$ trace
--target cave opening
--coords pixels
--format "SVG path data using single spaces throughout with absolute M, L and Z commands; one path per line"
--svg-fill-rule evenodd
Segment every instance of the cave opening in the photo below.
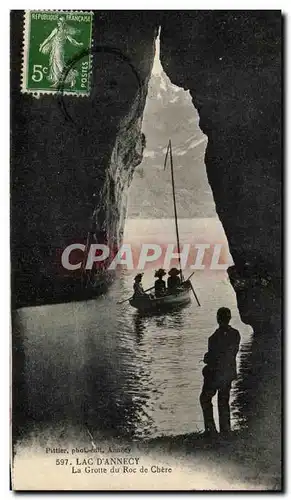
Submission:
M 193 282 L 201 303 L 200 309 L 194 301 L 186 313 L 189 317 L 186 325 L 182 329 L 200 329 L 199 342 L 207 351 L 207 339 L 216 329 L 216 310 L 222 306 L 230 307 L 232 314 L 231 324 L 240 331 L 242 341 L 239 358 L 240 365 L 241 356 L 245 358 L 251 348 L 253 335 L 252 328 L 242 322 L 238 310 L 236 296 L 228 278 L 227 267 L 233 263 L 224 229 L 217 215 L 212 191 L 208 181 L 204 160 L 207 143 L 207 137 L 199 127 L 199 116 L 189 92 L 173 84 L 163 68 L 160 59 L 160 41 L 158 36 L 156 40 L 156 49 L 144 112 L 142 128 L 146 141 L 142 162 L 136 167 L 129 191 L 124 240 L 132 245 L 138 246 L 145 242 L 167 246 L 175 243 L 175 234 L 171 179 L 169 170 L 164 170 L 164 161 L 168 140 L 172 140 L 178 218 L 181 246 L 190 244 L 190 254 L 183 273 L 187 277 L 195 269 Z M 144 284 L 146 288 L 153 284 L 154 268 L 165 267 L 162 259 L 148 266 L 144 271 Z M 244 416 L 236 404 L 237 387 L 235 385 L 232 396 L 232 417 L 235 425 L 241 425 L 244 421 Z M 203 245 L 205 249 L 202 260 L 197 267 L 198 247 Z M 198 381 L 202 381 L 201 370 L 203 365 L 198 364 Z M 169 267 L 177 266 L 179 260 L 171 259 Z M 202 423 L 200 419 L 197 423 L 198 429 L 202 428 Z M 218 266 L 213 266 L 215 253 Z

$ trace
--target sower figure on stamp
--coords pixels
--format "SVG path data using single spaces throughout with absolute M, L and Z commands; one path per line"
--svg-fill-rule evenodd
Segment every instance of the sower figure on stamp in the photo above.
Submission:
M 232 381 L 237 377 L 236 362 L 236 356 L 239 349 L 240 335 L 238 331 L 230 326 L 231 313 L 228 308 L 223 307 L 217 310 L 217 320 L 219 327 L 209 338 L 208 343 L 208 351 L 203 358 L 206 365 L 203 369 L 204 383 L 200 397 L 200 401 L 203 413 L 205 429 L 205 434 L 216 434 L 217 432 L 213 414 L 212 398 L 218 393 L 218 405 L 220 433 L 226 435 L 230 432 L 230 412 L 229 401 L 231 385 Z

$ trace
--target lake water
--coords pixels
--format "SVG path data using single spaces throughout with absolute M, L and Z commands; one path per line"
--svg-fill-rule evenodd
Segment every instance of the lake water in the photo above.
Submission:
M 207 271 L 196 271 L 192 281 L 202 307 L 197 306 L 194 297 L 190 305 L 179 311 L 151 317 L 142 317 L 126 303 L 117 306 L 118 301 L 130 296 L 135 271 L 123 271 L 106 295 L 89 301 L 27 308 L 18 311 L 15 322 L 23 339 L 24 351 L 24 389 L 26 396 L 26 415 L 31 421 L 68 420 L 86 424 L 91 432 L 103 430 L 118 435 L 145 438 L 166 435 L 175 435 L 203 430 L 203 424 L 199 398 L 202 382 L 203 356 L 207 349 L 208 338 L 216 328 L 216 312 L 219 306 L 228 306 L 232 312 L 232 326 L 240 330 L 242 342 L 238 359 L 238 365 L 249 350 L 251 341 L 251 328 L 241 322 L 237 311 L 236 298 L 225 271 Z M 125 237 L 125 241 L 140 241 L 161 238 L 165 244 L 173 238 L 172 221 L 140 221 L 128 221 Z M 204 241 L 226 240 L 218 220 L 195 219 L 181 224 L 181 240 L 189 241 L 190 236 L 202 234 Z M 233 428 L 239 426 L 243 417 L 236 405 L 236 390 L 234 386 L 231 398 Z M 145 288 L 153 283 L 153 272 L 149 268 L 144 275 Z M 190 274 L 191 270 L 185 270 L 185 277 Z

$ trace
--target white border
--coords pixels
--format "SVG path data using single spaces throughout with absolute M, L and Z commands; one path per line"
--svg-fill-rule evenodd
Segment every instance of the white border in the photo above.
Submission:
M 86 5 L 87 9 L 93 10 L 97 12 L 107 10 L 162 10 L 173 10 L 177 11 L 186 10 L 241 10 L 245 11 L 250 10 L 282 10 L 286 12 L 290 9 L 290 0 L 283 0 L 279 3 L 274 0 L 234 0 L 230 1 L 212 0 L 205 0 L 202 2 L 193 2 L 193 0 L 181 0 L 178 2 L 175 0 L 139 0 L 138 4 L 133 0 L 124 0 L 121 4 L 120 0 L 100 0 L 97 2 L 93 0 L 87 0 Z M 21 0 L 12 0 L 9 5 L 10 9 L 48 10 L 59 10 L 61 3 L 57 0 L 45 1 L 30 0 L 28 3 Z M 80 10 L 82 2 L 75 0 L 62 0 L 61 4 L 62 10 Z
M 0 365 L 1 375 L 1 408 L 0 415 L 1 419 L 0 432 L 1 454 L 0 453 L 1 467 L 0 483 L 1 499 L 11 498 L 12 492 L 9 491 L 9 438 L 8 427 L 9 387 L 9 346 L 10 300 L 9 294 L 10 280 L 9 228 L 9 86 L 9 12 L 8 7 L 2 10 L 0 36 L 0 41 L 2 49 L 1 60 L 1 77 L 0 81 L 1 89 L 0 95 L 1 101 L 1 153 L 0 212 L 1 235 L 0 260 L 2 265 L 0 285 L 1 289 L 0 301 L 1 315 L 1 353 L 2 357 Z M 276 10 L 281 9 L 289 18 L 291 11 L 291 0 L 284 0 L 279 3 L 274 1 L 266 0 L 251 0 L 226 2 L 205 0 L 200 3 L 196 3 L 191 0 L 181 0 L 177 2 L 170 0 L 140 0 L 138 4 L 138 10 L 165 9 L 184 10 L 188 9 L 193 10 L 224 9 L 235 10 L 272 9 Z M 287 191 L 291 192 L 291 176 L 287 174 L 290 167 L 288 152 L 288 146 L 291 142 L 289 123 L 291 107 L 288 95 L 290 78 L 290 65 L 286 68 L 285 97 L 287 109 L 286 116 L 286 137 L 285 141 L 286 153 L 285 162 L 286 182 L 286 219 L 288 232 L 286 254 L 290 256 L 291 246 L 291 203 Z M 286 371 L 285 376 L 286 394 L 288 401 L 287 415 L 285 415 L 285 424 L 286 430 L 285 443 L 288 443 L 284 455 L 289 459 L 286 464 L 285 476 L 286 486 L 289 487 L 290 467 L 288 429 L 288 417 L 290 413 L 291 362 L 290 342 L 287 342 L 287 351 L 285 355 Z M 32 0 L 26 5 L 21 0 L 13 0 L 10 4 L 10 9 L 58 9 L 59 1 L 53 0 L 46 2 Z M 120 10 L 121 6 L 120 0 L 113 0 L 99 1 L 87 0 L 86 5 L 87 9 L 106 10 Z M 287 66 L 287 53 L 290 60 L 291 49 L 290 44 L 290 19 L 285 19 L 285 62 Z M 80 8 L 80 2 L 63 0 L 61 8 L 75 10 Z M 137 4 L 131 0 L 126 0 L 122 2 L 122 9 L 137 9 Z M 184 498 L 185 494 L 163 494 L 163 498 Z M 286 304 L 286 313 L 291 310 L 291 300 L 289 295 Z M 286 342 L 289 332 L 288 316 L 285 326 L 285 338 Z M 98 498 L 104 498 L 115 497 L 115 494 L 98 494 Z M 291 269 L 288 265 L 287 272 L 287 285 L 291 280 Z M 25 498 L 36 498 L 36 494 L 26 493 Z M 75 499 L 75 494 L 66 493 L 65 497 Z M 245 494 L 235 493 L 236 498 L 244 498 Z M 195 493 L 195 498 L 199 497 L 203 499 L 205 494 Z M 159 494 L 153 493 L 150 498 L 161 498 Z M 260 497 L 269 498 L 269 493 L 261 493 Z M 52 494 L 54 498 L 62 498 L 63 494 Z M 47 494 L 37 494 L 37 497 L 47 497 Z M 248 498 L 257 496 L 257 494 L 247 494 Z M 139 495 L 131 494 L 130 498 L 135 498 Z M 86 497 L 83 493 L 77 497 Z

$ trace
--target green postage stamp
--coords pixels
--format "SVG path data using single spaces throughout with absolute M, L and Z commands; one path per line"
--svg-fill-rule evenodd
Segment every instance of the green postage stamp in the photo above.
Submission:
M 89 95 L 91 82 L 91 53 L 93 13 L 81 11 L 43 11 L 34 10 L 25 12 L 22 82 L 22 92 L 36 94 L 55 94 L 61 92 L 65 94 L 82 95 Z

